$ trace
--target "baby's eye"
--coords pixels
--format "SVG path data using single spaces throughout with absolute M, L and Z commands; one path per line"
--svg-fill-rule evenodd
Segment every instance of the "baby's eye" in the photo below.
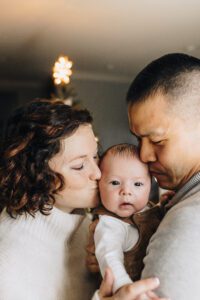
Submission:
M 140 187 L 138 186 L 143 186 L 143 183 L 141 182 L 135 182 L 134 185 Z
M 121 183 L 119 181 L 115 180 L 114 180 L 110 182 L 112 185 L 119 185 Z

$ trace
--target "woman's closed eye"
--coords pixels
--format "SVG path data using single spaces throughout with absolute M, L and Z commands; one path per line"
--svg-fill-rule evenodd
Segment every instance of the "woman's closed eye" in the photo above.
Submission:
M 84 168 L 84 164 L 82 164 L 78 166 L 73 166 L 72 169 L 75 170 L 79 171 L 83 169 Z
M 99 155 L 97 154 L 93 156 L 93 158 L 98 164 L 99 159 Z

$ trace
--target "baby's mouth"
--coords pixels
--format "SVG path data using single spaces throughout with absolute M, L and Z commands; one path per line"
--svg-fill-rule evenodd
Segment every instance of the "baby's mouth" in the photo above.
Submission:
M 132 207 L 134 206 L 130 203 L 128 202 L 124 202 L 120 204 L 121 209 L 122 208 L 127 208 Z

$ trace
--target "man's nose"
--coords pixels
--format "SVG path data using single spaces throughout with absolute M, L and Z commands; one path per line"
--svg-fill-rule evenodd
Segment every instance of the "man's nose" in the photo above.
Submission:
M 144 163 L 155 162 L 156 160 L 156 156 L 155 151 L 153 147 L 153 145 L 152 145 L 148 142 L 141 141 L 140 148 L 140 158 Z

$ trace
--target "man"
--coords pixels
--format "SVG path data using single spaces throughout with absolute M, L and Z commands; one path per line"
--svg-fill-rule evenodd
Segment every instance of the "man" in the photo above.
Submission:
M 160 278 L 160 287 L 155 291 L 162 297 L 169 297 L 173 300 L 200 300 L 200 287 L 199 283 L 200 273 L 200 257 L 199 253 L 200 247 L 200 59 L 183 54 L 168 54 L 150 63 L 139 73 L 131 85 L 127 95 L 129 124 L 131 131 L 138 139 L 140 146 L 140 156 L 143 162 L 148 163 L 151 173 L 156 179 L 161 188 L 175 191 L 175 195 L 166 207 L 166 214 L 158 229 L 150 241 L 144 261 L 145 266 L 141 278 L 156 277 Z
M 167 296 L 174 300 L 200 300 L 200 288 L 199 284 L 200 274 L 200 151 L 200 59 L 183 54 L 168 54 L 152 62 L 141 71 L 130 86 L 127 97 L 130 128 L 133 134 L 138 138 L 140 146 L 140 156 L 142 161 L 149 164 L 150 172 L 156 179 L 161 188 L 176 191 L 175 195 L 169 203 L 167 212 L 157 231 L 151 240 L 147 251 L 147 255 L 144 261 L 145 265 L 142 275 L 143 278 L 157 276 L 161 283 L 157 293 L 161 296 Z

